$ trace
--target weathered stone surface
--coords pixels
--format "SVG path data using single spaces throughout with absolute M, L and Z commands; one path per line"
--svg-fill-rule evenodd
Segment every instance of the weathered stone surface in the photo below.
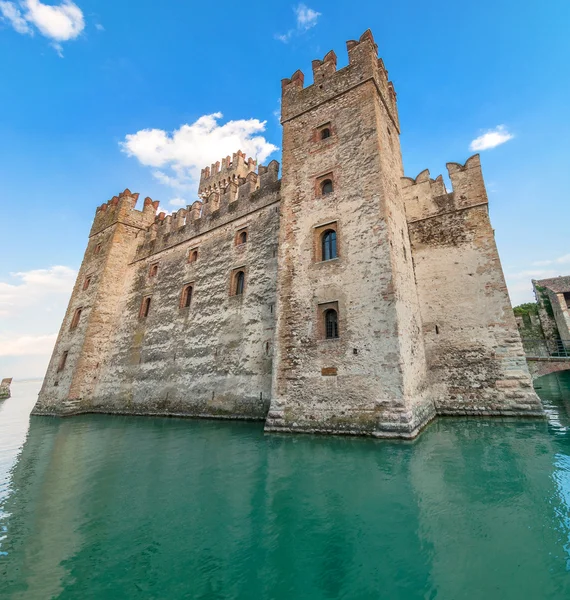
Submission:
M 453 190 L 448 194 L 441 177 L 433 181 L 426 170 L 415 179 L 403 178 L 396 96 L 369 30 L 357 41 L 348 41 L 349 65 L 337 71 L 334 52 L 313 63 L 314 84 L 305 87 L 301 71 L 282 82 L 283 178 L 279 182 L 277 162 L 258 168 L 240 152 L 201 171 L 200 200 L 172 215 L 156 214 L 158 204 L 147 197 L 142 212 L 134 209 L 138 195 L 127 190 L 97 210 L 86 254 L 34 413 L 70 415 L 83 412 L 265 419 L 266 430 L 413 438 L 436 414 L 541 416 L 541 404 L 533 392 L 487 212 L 487 199 L 477 155 L 464 165 L 448 164 Z M 335 232 L 337 257 L 323 261 L 322 234 Z M 330 309 L 338 311 L 338 337 L 327 339 L 324 317 Z M 239 272 L 245 273 L 244 293 L 235 295 Z M 184 306 L 189 285 L 192 289 L 190 307 Z
M 11 394 L 10 387 L 12 380 L 12 378 L 4 378 L 0 383 L 0 400 L 10 398 Z

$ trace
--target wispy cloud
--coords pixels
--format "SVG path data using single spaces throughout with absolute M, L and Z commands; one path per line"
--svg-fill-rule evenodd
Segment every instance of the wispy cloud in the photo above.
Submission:
M 23 356 L 46 355 L 50 355 L 53 349 L 58 334 L 54 334 L 34 336 L 33 335 L 11 336 L 0 335 L 0 356 L 4 357 L 13 356 Z
M 487 131 L 473 140 L 470 144 L 469 149 L 472 151 L 481 151 L 494 148 L 514 138 L 514 135 L 508 132 L 505 125 L 499 125 L 495 128 Z
M 38 0 L 21 0 L 17 2 L 1 0 L 0 5 L 0 13 L 4 21 L 11 25 L 19 33 L 32 36 L 36 30 L 51 41 L 51 45 L 55 48 L 59 55 L 63 56 L 62 43 L 77 38 L 85 28 L 85 22 L 83 13 L 79 7 L 70 0 L 65 0 L 59 4 L 55 5 L 44 4 Z
M 293 36 L 302 34 L 317 25 L 318 20 L 321 15 L 322 14 L 306 6 L 306 5 L 302 3 L 293 8 L 296 19 L 296 23 L 295 27 L 290 29 L 284 34 L 275 34 L 276 39 L 284 43 L 288 43 Z
M 545 260 L 535 261 L 531 264 L 534 266 L 545 266 L 561 264 L 570 264 L 570 254 L 566 254 L 551 260 Z
M 13 27 L 15 31 L 21 34 L 33 35 L 33 31 L 20 10 L 13 2 L 5 1 L 0 1 L 0 13 L 4 21 L 8 23 Z
M 46 269 L 37 269 L 24 272 L 11 273 L 14 283 L 0 281 L 0 317 L 12 317 L 23 312 L 30 307 L 39 306 L 47 309 L 52 301 L 61 302 L 62 298 L 66 300 L 72 290 L 76 275 L 76 271 L 66 266 L 56 266 Z
M 126 136 L 124 141 L 120 143 L 121 150 L 130 156 L 136 157 L 142 164 L 153 168 L 153 176 L 162 183 L 188 196 L 196 192 L 202 168 L 240 150 L 263 163 L 278 148 L 266 140 L 262 134 L 265 130 L 266 122 L 255 119 L 238 120 L 220 124 L 221 112 L 203 116 L 191 124 L 185 124 L 173 132 L 169 132 L 159 129 L 145 129 Z

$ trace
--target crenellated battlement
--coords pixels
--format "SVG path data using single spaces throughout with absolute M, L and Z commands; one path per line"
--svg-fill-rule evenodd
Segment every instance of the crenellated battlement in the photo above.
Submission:
M 202 169 L 201 174 L 198 193 L 201 198 L 205 198 L 213 192 L 218 192 L 224 189 L 232 182 L 238 184 L 240 179 L 245 179 L 249 173 L 255 172 L 257 162 L 252 158 L 246 159 L 246 154 L 238 150 L 232 157 L 228 156 L 206 168 Z
M 159 205 L 159 201 L 153 201 L 150 197 L 145 198 L 142 211 L 136 210 L 135 207 L 139 197 L 139 193 L 133 193 L 127 188 L 117 196 L 115 196 L 107 202 L 97 207 L 95 216 L 91 230 L 90 236 L 94 235 L 109 226 L 117 222 L 120 222 L 140 228 L 148 227 L 154 220 Z
M 367 29 L 358 40 L 350 40 L 346 42 L 349 64 L 337 71 L 337 57 L 334 51 L 328 52 L 323 59 L 312 60 L 313 82 L 310 86 L 304 87 L 304 73 L 299 69 L 289 78 L 282 79 L 282 110 L 281 123 L 285 122 L 316 106 L 369 81 L 373 81 L 398 132 L 399 126 L 394 86 L 388 79 L 388 73 L 381 58 L 378 57 L 378 48 L 371 31 Z
M 480 156 L 476 154 L 468 159 L 464 165 L 457 163 L 447 163 L 447 168 L 452 186 L 452 192 L 448 193 L 441 175 L 434 179 L 430 177 L 429 169 L 424 170 L 415 178 L 403 177 L 401 180 L 407 220 L 411 222 L 431 217 L 440 214 L 488 203 L 480 162 Z
M 175 235 L 176 239 L 182 240 L 192 238 L 224 223 L 257 209 L 266 200 L 273 202 L 279 199 L 271 195 L 279 190 L 279 163 L 273 159 L 267 166 L 260 165 L 257 172 L 251 171 L 244 177 L 233 179 L 222 186 L 203 192 L 202 198 L 168 216 L 164 211 L 156 215 L 144 235 L 144 242 L 138 247 L 137 258 L 160 250 L 171 242 L 171 235 Z M 241 154 L 244 160 L 246 155 Z

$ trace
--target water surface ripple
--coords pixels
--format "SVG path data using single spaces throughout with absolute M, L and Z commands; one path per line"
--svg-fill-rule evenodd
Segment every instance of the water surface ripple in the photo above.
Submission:
M 367 439 L 264 435 L 261 424 L 89 415 L 67 419 L 28 416 L 40 383 L 14 383 L 12 399 L 0 403 L 0 598 L 13 599 L 297 599 L 566 599 L 570 597 L 570 392 L 570 376 L 563 374 L 540 379 L 541 393 L 548 410 L 549 421 L 441 419 L 431 424 L 415 442 L 380 441 Z

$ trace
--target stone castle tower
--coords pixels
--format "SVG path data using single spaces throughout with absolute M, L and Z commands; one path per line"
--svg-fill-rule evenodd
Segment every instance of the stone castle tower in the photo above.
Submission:
M 85 256 L 36 408 L 35 414 L 94 412 L 264 419 L 267 430 L 359 434 L 411 438 L 437 414 L 542 416 L 542 407 L 533 390 L 508 295 L 488 215 L 487 199 L 478 155 L 463 164 L 447 164 L 453 190 L 448 194 L 441 176 L 433 181 L 426 170 L 413 180 L 403 176 L 396 94 L 369 30 L 359 40 L 347 42 L 349 65 L 337 71 L 334 51 L 313 62 L 313 84 L 305 87 L 301 70 L 282 82 L 283 174 L 278 180 L 278 163 L 260 166 L 240 152 L 202 170 L 198 201 L 167 218 L 148 197 L 141 213 L 134 208 L 138 196 L 126 191 L 98 209 Z

